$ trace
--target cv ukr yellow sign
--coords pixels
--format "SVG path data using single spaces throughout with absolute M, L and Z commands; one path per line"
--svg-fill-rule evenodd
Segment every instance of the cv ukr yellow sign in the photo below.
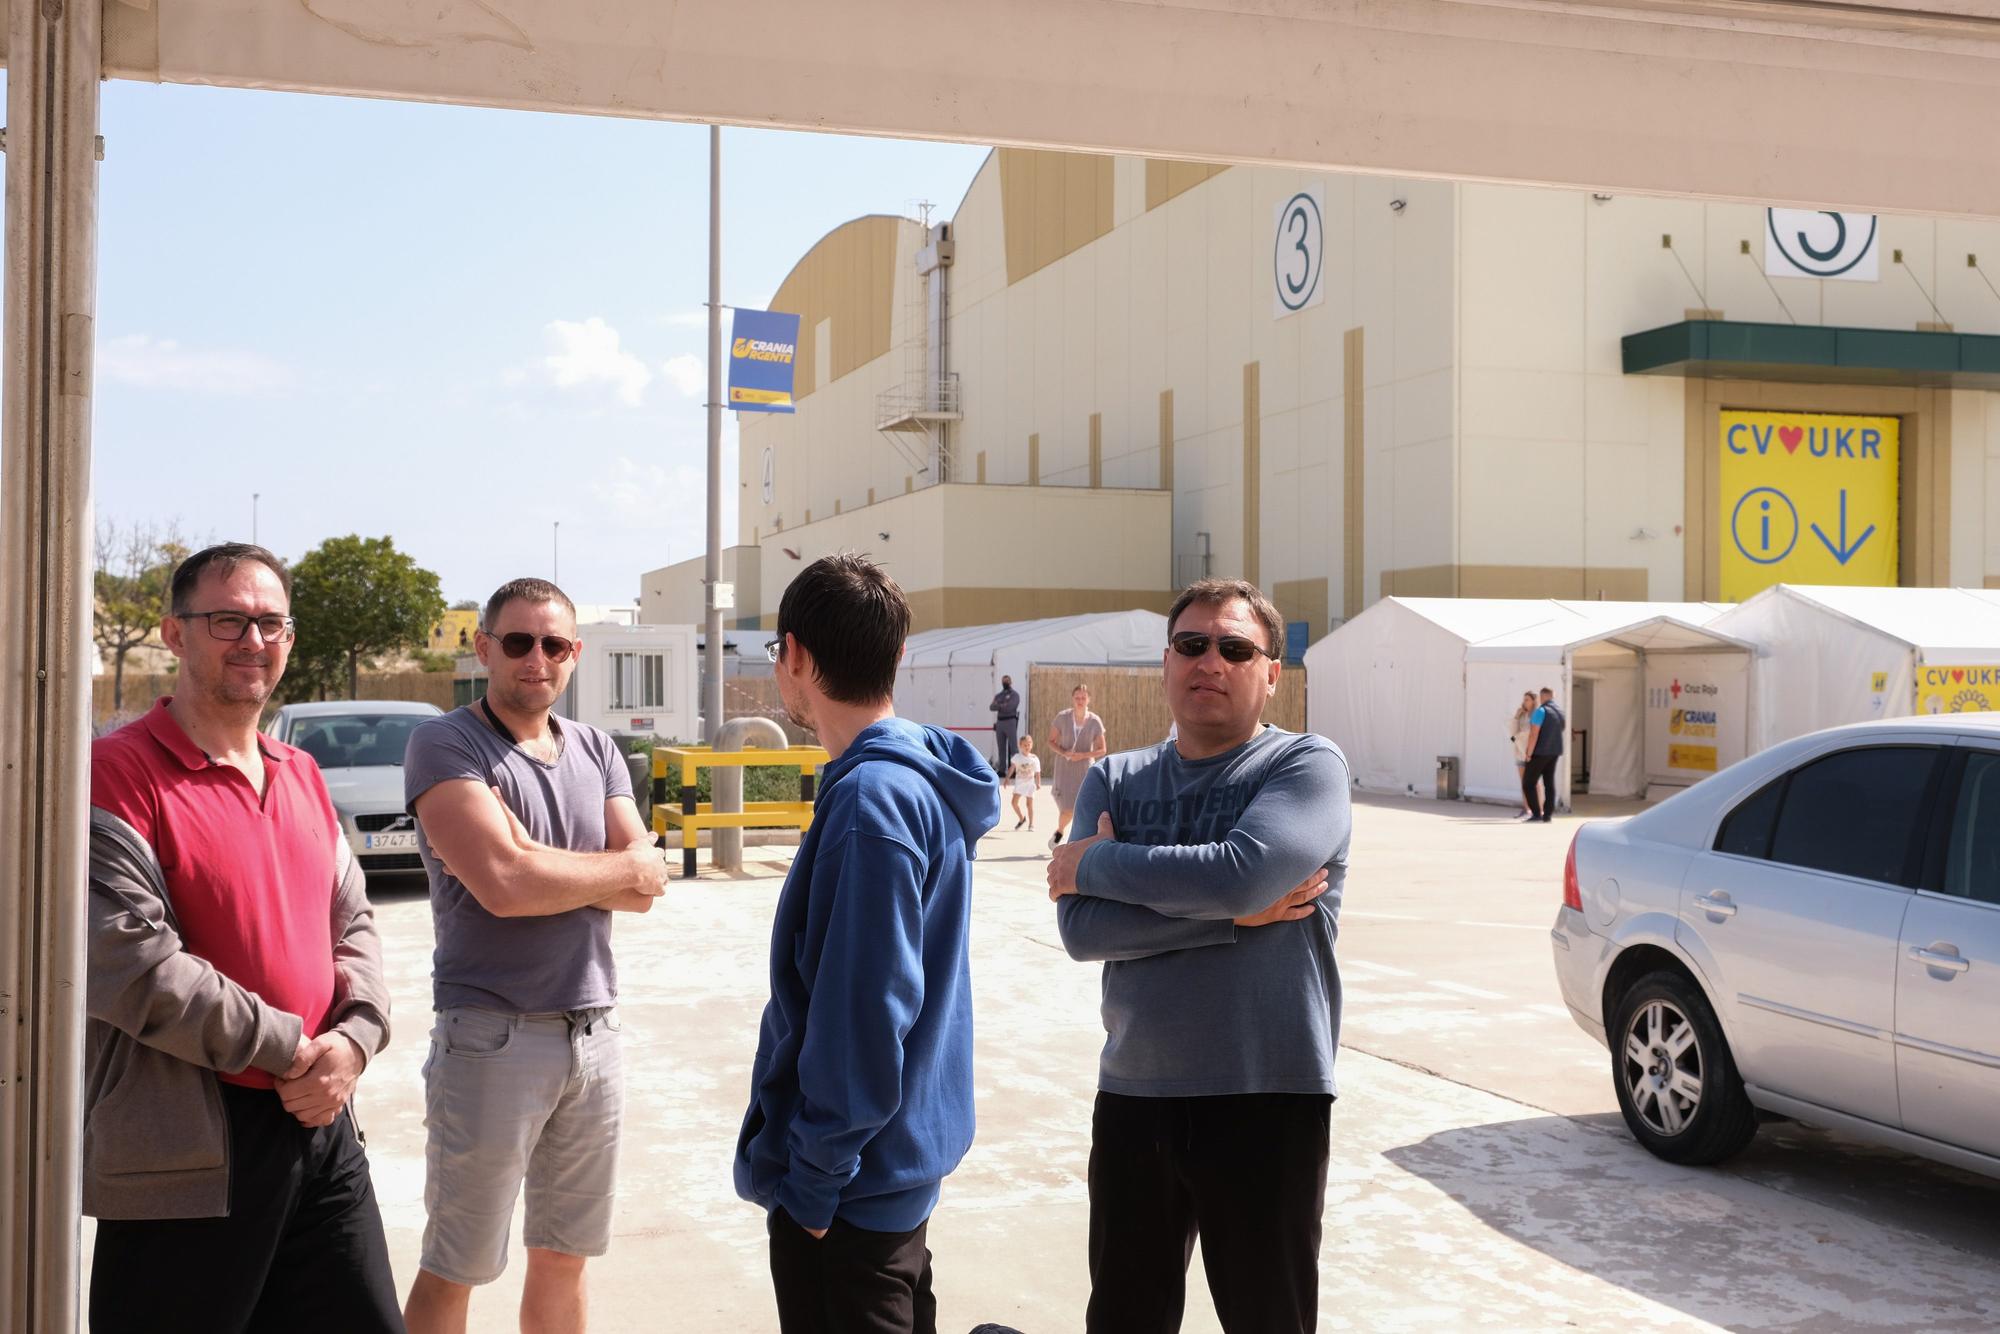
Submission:
M 1924 665 L 1917 670 L 1917 710 L 1919 714 L 1933 714 L 1994 711 L 2000 700 L 2000 666 L 1942 666 Z
M 1899 422 L 1894 418 L 1724 410 L 1720 423 L 1721 597 L 1738 602 L 1776 583 L 1894 586 L 1897 582 L 1900 533 L 1898 528 Z

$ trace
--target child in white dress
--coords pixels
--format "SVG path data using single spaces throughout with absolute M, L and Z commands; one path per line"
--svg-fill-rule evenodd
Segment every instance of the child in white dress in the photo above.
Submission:
M 1034 797 L 1040 786 L 1041 761 L 1034 753 L 1034 742 L 1032 736 L 1022 736 L 1019 741 L 1018 750 L 1009 767 L 1009 776 L 1012 787 L 1012 808 L 1017 817 L 1016 831 L 1025 826 L 1032 831 L 1034 815 Z M 1022 803 L 1025 798 L 1026 804 L 1025 816 Z

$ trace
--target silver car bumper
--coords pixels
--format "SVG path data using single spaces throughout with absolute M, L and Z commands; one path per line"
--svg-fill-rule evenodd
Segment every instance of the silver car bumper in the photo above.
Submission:
M 1559 909 L 1558 917 L 1550 933 L 1554 969 L 1565 1004 L 1576 1023 L 1602 1046 L 1607 1042 L 1599 998 L 1601 967 L 1608 942 L 1590 931 L 1582 913 L 1565 905 Z

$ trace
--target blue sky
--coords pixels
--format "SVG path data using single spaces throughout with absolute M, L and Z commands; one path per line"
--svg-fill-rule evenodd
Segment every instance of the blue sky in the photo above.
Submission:
M 561 521 L 560 580 L 579 602 L 633 599 L 642 570 L 700 553 L 703 529 L 707 129 L 698 126 L 114 82 L 104 93 L 94 477 L 97 514 L 123 522 L 175 522 L 195 537 L 248 538 L 255 491 L 260 541 L 293 559 L 331 534 L 387 535 L 441 576 L 447 598 L 481 598 L 509 576 L 550 573 L 552 524 Z M 863 212 L 911 213 L 926 198 L 949 218 L 986 154 L 982 148 L 748 130 L 724 130 L 724 303 L 760 306 L 814 240 Z M 725 537 L 735 529 L 734 424 L 725 417 Z

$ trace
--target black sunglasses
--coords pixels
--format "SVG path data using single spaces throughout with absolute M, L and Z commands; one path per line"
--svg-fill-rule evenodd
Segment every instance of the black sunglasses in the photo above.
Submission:
M 1205 655 L 1212 642 L 1224 661 L 1237 664 L 1248 662 L 1259 656 L 1274 658 L 1278 656 L 1247 637 L 1226 634 L 1218 638 L 1198 632 L 1181 632 L 1170 637 L 1170 648 L 1186 657 L 1196 659 Z
M 525 632 L 515 632 L 503 635 L 494 635 L 490 632 L 481 631 L 498 642 L 506 656 L 512 659 L 525 658 L 538 643 L 549 662 L 561 663 L 570 657 L 575 647 L 572 641 L 558 636 L 548 635 L 538 637 Z

